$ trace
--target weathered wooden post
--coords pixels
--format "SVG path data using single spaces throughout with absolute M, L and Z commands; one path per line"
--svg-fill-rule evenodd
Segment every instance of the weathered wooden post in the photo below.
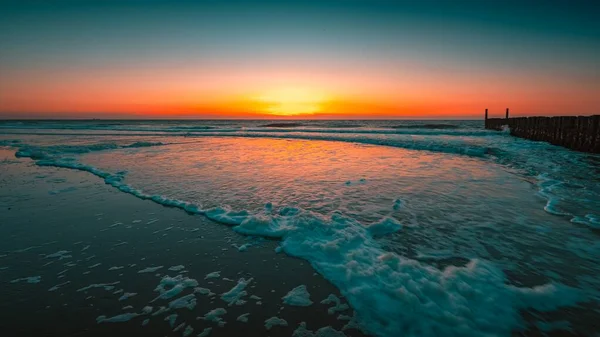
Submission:
M 488 129 L 488 110 L 486 107 L 485 112 L 484 127 L 486 129 Z
M 506 108 L 506 119 L 508 122 L 509 116 L 509 108 Z

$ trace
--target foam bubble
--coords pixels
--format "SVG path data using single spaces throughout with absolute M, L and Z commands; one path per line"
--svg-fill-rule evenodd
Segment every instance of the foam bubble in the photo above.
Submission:
M 205 337 L 209 336 L 212 330 L 212 328 L 210 327 L 203 329 L 203 330 L 199 335 L 198 333 L 197 337 Z
M 346 335 L 342 332 L 334 329 L 330 326 L 324 327 L 319 329 L 315 332 L 308 330 L 305 322 L 301 322 L 298 328 L 293 332 L 292 337 L 346 337 Z
M 220 277 L 220 271 L 215 271 L 217 272 L 212 272 L 207 274 L 205 277 L 205 279 L 218 278 Z
M 10 281 L 10 283 L 13 283 L 24 282 L 32 284 L 38 283 L 40 282 L 42 277 L 40 276 L 33 276 L 29 277 L 25 277 L 16 279 Z
M 243 314 L 239 316 L 238 316 L 236 320 L 244 323 L 248 322 L 248 317 L 250 314 L 251 313 L 247 313 Z
M 228 312 L 223 308 L 217 308 L 212 310 L 207 313 L 202 317 L 198 318 L 201 319 L 217 323 L 219 326 L 223 326 L 225 323 L 222 319 L 221 315 L 222 316 Z
M 284 303 L 289 305 L 296 306 L 309 306 L 313 303 L 310 299 L 310 295 L 305 285 L 301 285 L 289 291 L 282 299 Z
M 244 290 L 253 279 L 251 278 L 247 280 L 243 278 L 240 278 L 235 286 L 227 292 L 221 294 L 221 299 L 226 302 L 228 302 L 229 307 L 234 304 L 239 305 L 246 303 L 241 298 L 247 295 L 247 292 Z
M 114 286 L 120 283 L 120 281 L 116 281 L 111 283 L 106 283 L 92 284 L 82 288 L 78 289 L 77 292 L 81 292 L 96 288 L 102 288 L 106 290 L 107 291 L 114 289 Z
M 187 309 L 192 310 L 195 308 L 196 304 L 196 298 L 194 294 L 191 294 L 187 295 L 172 301 L 168 304 L 170 309 L 174 309 L 189 308 Z
M 345 311 L 346 310 L 350 307 L 346 304 L 342 304 L 340 299 L 335 295 L 334 294 L 330 294 L 327 298 L 320 302 L 322 304 L 334 304 L 334 306 L 329 308 L 328 311 L 329 314 L 333 314 L 337 312 Z
M 275 326 L 288 326 L 288 325 L 287 321 L 278 317 L 272 317 L 265 320 L 265 328 L 268 330 Z
M 119 301 L 123 301 L 128 299 L 129 298 L 134 296 L 138 294 L 136 293 L 131 293 L 127 292 L 123 294 L 119 299 Z
M 162 266 L 156 266 L 152 267 L 148 267 L 144 269 L 138 271 L 138 273 L 150 273 L 155 272 L 160 269 L 164 267 Z
M 140 314 L 136 313 L 126 313 L 122 314 L 107 318 L 106 316 L 100 316 L 96 318 L 97 323 L 118 323 L 125 322 L 129 321 L 134 318 L 140 316 Z
M 197 286 L 198 282 L 194 279 L 189 278 L 181 275 L 177 275 L 176 277 L 164 276 L 159 283 L 155 289 L 160 295 L 151 302 L 153 302 L 159 299 L 169 299 L 174 297 L 178 295 L 187 288 L 192 288 Z
M 173 328 L 175 325 L 178 315 L 179 314 L 174 313 L 170 315 L 169 315 L 164 318 L 164 322 L 165 321 L 169 322 L 170 327 Z

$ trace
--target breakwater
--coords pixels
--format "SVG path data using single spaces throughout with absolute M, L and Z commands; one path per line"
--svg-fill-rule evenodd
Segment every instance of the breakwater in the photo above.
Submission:
M 574 150 L 593 153 L 600 153 L 600 115 L 586 116 L 568 116 L 546 117 L 523 117 L 509 118 L 509 111 L 507 109 L 505 118 L 487 118 L 487 110 L 486 108 L 485 121 L 485 128 L 499 131 L 508 126 L 511 135 L 532 140 L 548 142 L 552 144 L 562 146 Z

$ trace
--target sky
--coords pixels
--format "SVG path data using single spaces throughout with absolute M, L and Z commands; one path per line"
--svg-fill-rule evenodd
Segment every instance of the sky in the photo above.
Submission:
M 507 107 L 513 116 L 542 115 L 588 115 L 600 112 L 600 1 L 426 0 L 421 1 L 289 0 L 267 1 L 215 0 L 117 0 L 52 0 L 0 1 L 0 118 L 323 118 L 328 119 L 403 118 L 482 118 L 487 107 L 491 116 L 502 116 Z

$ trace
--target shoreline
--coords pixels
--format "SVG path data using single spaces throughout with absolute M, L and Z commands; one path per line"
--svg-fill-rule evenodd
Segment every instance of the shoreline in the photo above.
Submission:
M 122 310 L 130 304 L 137 313 L 145 306 L 152 305 L 155 313 L 159 305 L 149 303 L 158 295 L 154 290 L 163 276 L 182 274 L 218 295 L 211 298 L 198 294 L 195 309 L 179 308 L 177 325 L 183 322 L 194 327 L 194 336 L 206 327 L 214 327 L 211 336 L 231 336 L 244 329 L 246 336 L 289 335 L 305 320 L 309 330 L 315 330 L 328 325 L 339 330 L 348 322 L 336 319 L 338 314 L 352 315 L 351 310 L 330 315 L 326 311 L 332 306 L 319 303 L 332 293 L 341 298 L 339 291 L 319 275 L 305 261 L 273 252 L 278 242 L 267 240 L 252 240 L 200 216 L 190 215 L 178 209 L 163 207 L 120 192 L 90 174 L 57 168 L 39 167 L 28 159 L 15 159 L 12 150 L 2 150 L 0 158 L 7 169 L 1 180 L 0 207 L 7 207 L 0 222 L 11 226 L 0 226 L 0 234 L 4 239 L 0 275 L 7 283 L 0 291 L 3 301 L 0 307 L 8 324 L 1 327 L 4 332 L 14 331 L 16 335 L 62 336 L 75 334 L 87 336 L 144 334 L 163 335 L 174 330 L 162 318 L 171 314 L 136 317 L 127 322 L 97 324 L 96 319 L 101 316 L 111 317 L 131 310 Z M 247 288 L 248 296 L 244 305 L 230 307 L 219 297 L 236 285 L 238 278 L 253 279 Z M 307 307 L 294 307 L 283 304 L 281 298 L 294 288 L 306 284 L 314 304 Z M 227 322 L 224 327 L 195 318 L 221 306 L 228 311 L 222 318 Z M 265 331 L 264 321 L 271 317 L 279 317 L 289 322 L 287 327 L 277 326 Z M 77 291 L 94 284 L 109 284 L 119 281 L 110 292 L 100 287 Z M 41 275 L 39 283 L 14 282 L 9 281 Z M 122 294 L 113 294 L 120 289 L 137 295 L 122 301 L 117 300 Z M 248 323 L 237 322 L 236 317 L 251 311 Z M 221 279 L 204 279 L 207 274 L 220 270 Z M 172 272 L 167 269 L 183 265 L 186 273 Z M 363 336 L 358 330 L 345 330 L 348 336 Z M 62 251 L 68 251 L 57 258 L 49 257 Z M 140 325 L 145 318 L 151 318 L 147 326 Z M 249 247 L 244 252 L 237 249 L 249 243 Z M 139 271 L 163 266 L 149 273 Z M 250 295 L 259 296 L 261 300 L 249 299 Z

